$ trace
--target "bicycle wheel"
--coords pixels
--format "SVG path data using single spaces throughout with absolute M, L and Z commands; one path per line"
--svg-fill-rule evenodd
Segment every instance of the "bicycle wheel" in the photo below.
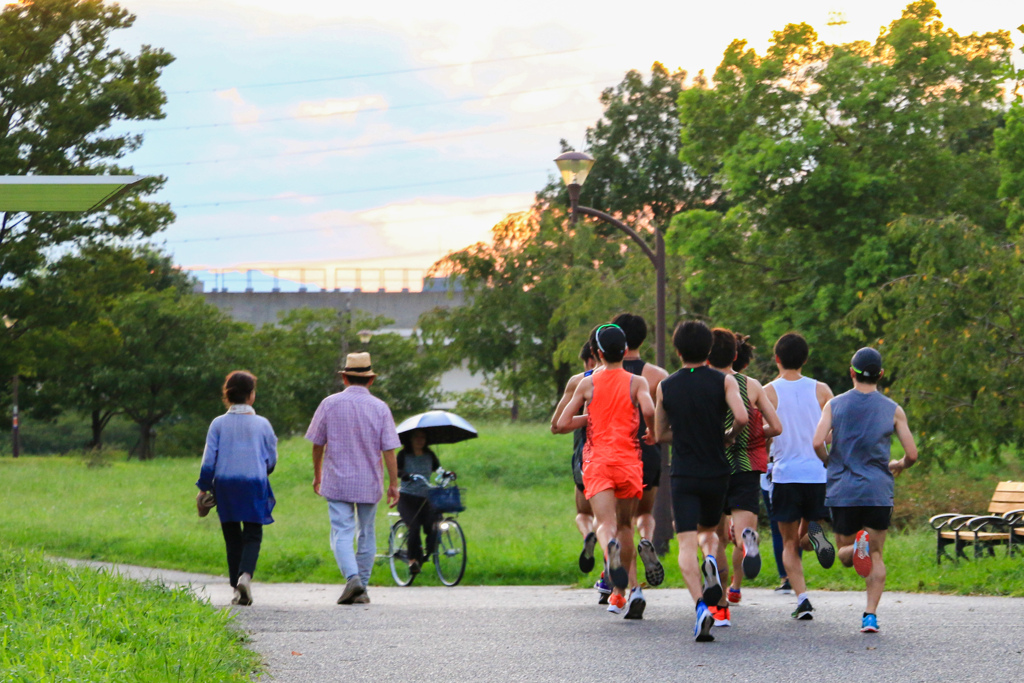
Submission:
M 456 586 L 461 580 L 465 571 L 466 561 L 466 541 L 460 526 L 453 518 L 446 518 L 437 523 L 437 545 L 435 549 L 434 558 L 435 567 L 439 578 L 445 586 Z
M 399 520 L 392 525 L 389 536 L 388 555 L 391 573 L 394 580 L 399 586 L 409 586 L 417 576 L 410 571 L 408 555 L 408 537 L 409 529 L 403 521 Z

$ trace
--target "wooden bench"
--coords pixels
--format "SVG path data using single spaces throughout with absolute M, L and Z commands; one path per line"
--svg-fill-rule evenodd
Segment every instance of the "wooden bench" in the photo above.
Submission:
M 1024 541 L 1024 482 L 1007 482 L 998 483 L 988 508 L 988 515 L 968 515 L 956 513 L 950 513 L 933 516 L 929 521 L 937 536 L 937 563 L 941 564 L 943 556 L 956 562 L 961 558 L 967 559 L 964 549 L 969 545 L 973 546 L 973 554 L 976 559 L 986 552 L 993 557 L 995 546 L 1006 545 L 1008 555 L 1013 555 L 1015 542 Z M 949 554 L 947 547 L 953 545 L 953 555 Z

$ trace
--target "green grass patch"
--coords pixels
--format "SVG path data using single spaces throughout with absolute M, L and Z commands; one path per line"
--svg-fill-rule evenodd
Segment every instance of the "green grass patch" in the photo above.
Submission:
M 41 553 L 0 547 L 0 667 L 4 681 L 138 681 L 142 682 L 183 681 L 248 681 L 259 666 L 259 656 L 243 647 L 243 634 L 231 625 L 232 617 L 227 610 L 216 610 L 196 599 L 185 589 L 171 589 L 151 583 L 142 583 L 86 568 L 75 568 L 42 559 Z
M 201 520 L 195 515 L 194 498 L 199 459 L 162 459 L 145 463 L 114 461 L 107 466 L 91 467 L 84 457 L 33 457 L 0 461 L 0 474 L 9 491 L 0 512 L 0 539 L 15 546 L 40 548 L 51 554 L 222 574 L 226 573 L 223 541 L 215 515 Z M 571 584 L 583 586 L 593 582 L 597 574 L 582 578 L 575 566 L 581 542 L 574 524 L 573 490 L 569 468 L 571 436 L 551 436 L 544 425 L 480 424 L 480 439 L 437 448 L 443 467 L 457 471 L 468 510 L 458 517 L 467 537 L 468 561 L 464 583 L 488 585 Z M 997 480 L 1013 478 L 1018 465 L 991 463 L 945 471 L 915 468 L 897 481 L 897 514 L 905 525 L 887 544 L 890 590 L 1011 595 L 1024 595 L 1024 559 L 988 559 L 935 568 L 934 534 L 923 525 L 927 515 L 956 509 L 983 512 Z M 313 493 L 310 446 L 299 437 L 281 441 L 278 470 L 270 477 L 278 502 L 274 515 L 278 522 L 266 528 L 257 581 L 341 583 L 330 547 L 326 503 Z M 864 583 L 850 570 L 822 570 L 811 556 L 805 564 L 812 589 L 861 589 Z M 764 569 L 755 585 L 772 586 L 776 580 L 767 529 L 762 528 Z M 383 552 L 392 520 L 382 506 L 378 512 L 378 551 Z M 682 586 L 673 551 L 666 559 L 668 586 Z M 376 566 L 372 582 L 387 585 L 392 582 L 386 565 Z M 439 585 L 430 564 L 415 585 Z M 912 519 L 899 513 L 910 506 L 914 510 Z

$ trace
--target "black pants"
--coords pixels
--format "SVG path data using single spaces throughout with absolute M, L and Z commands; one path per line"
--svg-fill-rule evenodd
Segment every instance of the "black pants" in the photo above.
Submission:
M 247 522 L 227 522 L 221 524 L 226 547 L 230 584 L 233 588 L 237 586 L 239 576 L 244 573 L 254 576 L 263 534 L 263 524 Z
M 421 562 L 434 553 L 436 542 L 435 523 L 440 520 L 440 516 L 426 498 L 404 493 L 400 493 L 397 509 L 402 519 L 409 528 L 408 545 L 408 550 L 410 558 Z M 423 550 L 421 536 L 425 532 L 427 537 L 426 554 Z

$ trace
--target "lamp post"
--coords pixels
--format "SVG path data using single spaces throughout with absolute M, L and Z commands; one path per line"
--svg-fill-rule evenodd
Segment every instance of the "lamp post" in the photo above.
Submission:
M 566 152 L 554 159 L 568 190 L 571 208 L 571 220 L 574 225 L 580 215 L 591 216 L 611 225 L 623 232 L 636 242 L 655 268 L 656 284 L 656 311 L 655 334 L 656 364 L 663 368 L 666 364 L 666 279 L 664 238 L 660 230 L 654 229 L 654 249 L 633 229 L 609 214 L 594 208 L 578 205 L 581 188 L 595 162 L 592 156 L 582 152 Z M 662 445 L 662 473 L 654 508 L 655 526 L 654 545 L 661 554 L 667 551 L 669 541 L 672 537 L 672 523 L 668 448 Z
M 18 400 L 19 382 L 19 376 L 16 370 L 12 378 L 12 456 L 17 459 L 20 454 L 20 441 Z M 3 316 L 3 321 L 8 331 L 17 322 L 10 319 L 6 316 Z

